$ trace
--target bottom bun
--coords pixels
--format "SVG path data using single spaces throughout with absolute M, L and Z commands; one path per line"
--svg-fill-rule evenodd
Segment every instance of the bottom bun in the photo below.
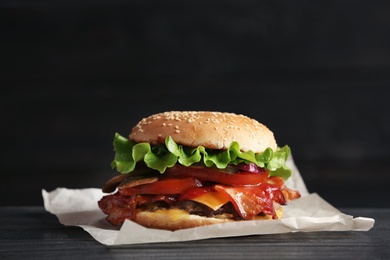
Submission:
M 222 215 L 219 217 L 207 217 L 191 214 L 183 210 L 179 209 L 161 209 L 152 212 L 148 211 L 141 211 L 137 212 L 135 219 L 133 221 L 143 226 L 148 228 L 161 229 L 173 231 L 183 229 L 222 223 L 238 221 L 225 217 L 227 216 Z M 263 216 L 258 216 L 254 219 L 259 220 L 271 220 L 273 216 L 269 215 L 265 215 Z M 280 219 L 283 214 L 283 208 L 279 207 L 276 211 L 277 218 Z

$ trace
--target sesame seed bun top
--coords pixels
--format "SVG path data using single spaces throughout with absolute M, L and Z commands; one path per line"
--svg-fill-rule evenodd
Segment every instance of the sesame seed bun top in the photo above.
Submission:
M 277 146 L 273 133 L 264 125 L 255 120 L 243 115 L 224 112 L 196 111 L 171 111 L 162 113 L 155 114 L 141 120 L 132 130 L 129 136 L 130 140 L 137 142 L 147 142 L 153 145 L 164 144 L 166 136 L 171 136 L 175 142 L 184 146 L 196 147 L 201 146 L 212 149 L 227 149 L 234 140 L 240 144 L 240 150 L 245 152 L 250 150 L 256 153 L 260 153 L 269 147 L 275 151 Z

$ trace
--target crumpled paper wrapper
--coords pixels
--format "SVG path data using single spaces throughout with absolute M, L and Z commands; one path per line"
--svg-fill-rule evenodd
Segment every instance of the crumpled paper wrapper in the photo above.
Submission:
M 127 219 L 120 228 L 112 226 L 105 220 L 105 216 L 98 207 L 97 202 L 104 195 L 101 190 L 96 188 L 76 189 L 58 188 L 50 192 L 42 190 L 45 209 L 49 212 L 56 215 L 62 224 L 68 226 L 79 226 L 89 233 L 93 238 L 104 245 L 111 246 L 161 242 L 171 242 L 195 240 L 223 237 L 228 237 L 295 232 L 328 231 L 368 231 L 373 227 L 375 220 L 371 218 L 350 216 L 339 211 L 315 193 L 309 194 L 304 182 L 291 156 L 288 164 L 293 171 L 293 175 L 285 184 L 290 188 L 299 190 L 302 196 L 300 199 L 288 203 L 284 208 L 284 213 L 282 218 L 278 220 L 258 220 L 233 222 L 186 229 L 175 231 L 158 230 L 146 228 Z

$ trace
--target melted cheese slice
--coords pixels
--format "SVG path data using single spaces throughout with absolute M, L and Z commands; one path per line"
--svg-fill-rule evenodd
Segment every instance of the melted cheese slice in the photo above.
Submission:
M 228 202 L 229 202 L 229 198 L 223 194 L 222 194 L 218 192 L 208 192 L 190 200 L 192 200 L 201 203 L 209 207 L 215 211 Z
M 159 209 L 153 212 L 156 213 L 154 214 L 169 216 L 172 222 L 173 221 L 179 220 L 179 219 L 189 215 L 189 214 L 187 211 L 179 209 Z

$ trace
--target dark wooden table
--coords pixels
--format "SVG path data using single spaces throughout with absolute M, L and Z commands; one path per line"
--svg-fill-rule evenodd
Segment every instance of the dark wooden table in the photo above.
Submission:
M 55 216 L 45 211 L 43 207 L 0 207 L 0 259 L 118 259 L 122 258 L 131 259 L 225 259 L 283 259 L 287 258 L 316 259 L 390 259 L 390 209 L 350 208 L 339 209 L 344 213 L 355 216 L 371 217 L 376 221 L 374 227 L 368 232 L 349 231 L 345 232 L 325 232 L 295 233 L 272 235 L 250 236 L 230 238 L 222 238 L 184 242 L 141 244 L 122 247 L 108 247 L 99 243 L 83 230 L 77 227 L 67 227 L 60 224 Z

